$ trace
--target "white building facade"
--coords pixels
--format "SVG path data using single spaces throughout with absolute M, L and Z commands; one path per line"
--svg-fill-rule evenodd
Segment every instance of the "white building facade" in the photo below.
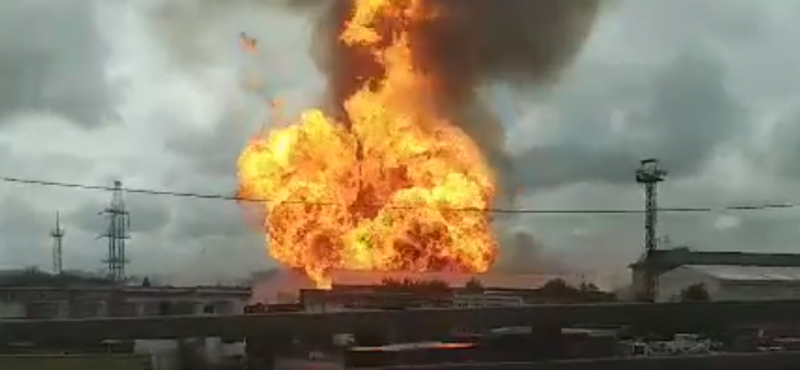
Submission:
M 521 306 L 525 305 L 524 299 L 519 296 L 500 293 L 494 293 L 490 291 L 485 292 L 475 293 L 456 293 L 453 297 L 453 306 L 457 308 L 481 308 L 498 307 Z
M 679 300 L 683 290 L 693 285 L 702 284 L 708 293 L 710 301 L 744 301 L 800 299 L 800 267 L 789 266 L 781 267 L 718 265 L 684 265 L 663 273 L 658 279 L 658 288 L 657 301 L 664 302 Z

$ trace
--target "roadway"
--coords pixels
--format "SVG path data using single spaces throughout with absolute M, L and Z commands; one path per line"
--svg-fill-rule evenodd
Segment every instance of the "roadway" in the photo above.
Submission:
M 577 324 L 632 324 L 680 330 L 690 330 L 711 325 L 743 325 L 773 323 L 800 323 L 800 301 L 770 301 L 760 302 L 651 303 L 621 303 L 529 306 L 476 309 L 449 309 L 386 311 L 350 311 L 331 313 L 271 313 L 251 315 L 213 316 L 166 316 L 139 318 L 112 318 L 53 320 L 0 320 L 0 342 L 67 340 L 130 339 L 158 339 L 204 337 L 242 338 L 252 334 L 289 333 L 300 335 L 315 335 L 366 330 L 371 332 L 410 333 L 442 333 L 454 328 L 485 328 L 505 326 L 522 326 L 541 327 Z

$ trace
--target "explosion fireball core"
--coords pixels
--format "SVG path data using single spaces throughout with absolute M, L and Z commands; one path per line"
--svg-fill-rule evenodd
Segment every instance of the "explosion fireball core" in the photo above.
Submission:
M 295 124 L 268 132 L 251 140 L 238 160 L 239 198 L 267 199 L 264 221 L 270 254 L 283 265 L 305 271 L 319 287 L 330 286 L 329 272 L 336 269 L 369 270 L 442 271 L 482 272 L 491 266 L 497 256 L 497 243 L 491 230 L 489 209 L 495 193 L 494 175 L 478 147 L 465 132 L 442 115 L 435 103 L 441 86 L 435 75 L 418 68 L 422 48 L 416 48 L 412 29 L 415 24 L 437 17 L 437 12 L 423 0 L 354 0 L 349 19 L 342 27 L 338 38 L 343 45 L 367 56 L 382 69 L 381 78 L 363 78 L 355 93 L 346 98 L 341 108 L 347 117 L 340 122 L 317 109 L 305 110 Z

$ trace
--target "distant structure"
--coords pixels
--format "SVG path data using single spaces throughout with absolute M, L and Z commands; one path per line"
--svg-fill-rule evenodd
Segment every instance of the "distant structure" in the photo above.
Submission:
M 57 275 L 61 275 L 63 272 L 63 239 L 65 235 L 65 231 L 60 225 L 60 217 L 59 212 L 56 212 L 55 226 L 50 234 L 53 239 L 52 260 L 53 258 L 53 274 Z
M 644 272 L 648 270 L 658 279 L 658 290 L 655 297 L 656 302 L 672 301 L 680 298 L 682 291 L 693 285 L 703 284 L 709 294 L 709 299 L 716 301 L 732 300 L 743 301 L 779 299 L 800 299 L 800 254 L 784 253 L 762 253 L 731 251 L 701 251 L 682 246 L 675 246 L 670 249 L 660 249 L 653 252 L 648 260 L 640 260 L 630 265 L 633 273 L 633 287 L 636 292 L 641 292 L 645 288 Z
M 657 184 L 665 180 L 668 172 L 659 168 L 657 159 L 651 158 L 641 160 L 639 169 L 636 172 L 636 179 L 637 183 L 643 184 L 645 189 L 645 248 L 644 259 L 646 263 L 657 248 L 657 214 L 658 210 L 657 205 Z M 655 300 L 657 287 L 656 285 L 657 279 L 651 269 L 646 268 L 644 272 L 644 289 L 640 298 L 644 300 L 651 301 Z
M 102 238 L 106 238 L 108 242 L 107 258 L 103 261 L 107 264 L 107 274 L 109 278 L 115 281 L 121 281 L 126 278 L 125 267 L 128 262 L 126 255 L 126 243 L 129 238 L 130 215 L 126 209 L 123 198 L 123 190 L 121 181 L 114 181 L 114 185 L 112 191 L 112 199 L 110 205 L 100 213 L 105 214 L 107 221 L 107 231 L 99 236 Z
M 213 314 L 232 314 L 243 313 L 252 292 L 251 288 L 243 286 L 189 286 L 185 287 L 157 286 L 82 285 L 78 280 L 70 280 L 74 285 L 66 285 L 61 281 L 54 280 L 47 284 L 42 283 L 27 285 L 0 285 L 0 295 L 11 298 L 0 302 L 0 319 L 13 318 L 42 319 L 69 319 L 86 318 Z
M 661 238 L 660 243 L 661 249 L 671 249 L 673 245 L 672 242 L 672 241 L 669 235 L 663 235 Z

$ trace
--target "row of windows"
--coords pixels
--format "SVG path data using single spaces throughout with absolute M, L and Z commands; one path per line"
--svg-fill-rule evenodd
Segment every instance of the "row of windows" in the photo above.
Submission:
M 192 301 L 167 301 L 135 302 L 109 302 L 105 304 L 101 301 L 88 301 L 65 303 L 67 302 L 41 302 L 31 302 L 24 305 L 24 316 L 30 318 L 55 318 L 64 316 L 72 318 L 79 318 L 103 316 L 121 317 L 132 316 L 184 315 L 195 314 L 230 314 L 235 312 L 235 304 L 230 301 L 220 301 L 202 304 Z

